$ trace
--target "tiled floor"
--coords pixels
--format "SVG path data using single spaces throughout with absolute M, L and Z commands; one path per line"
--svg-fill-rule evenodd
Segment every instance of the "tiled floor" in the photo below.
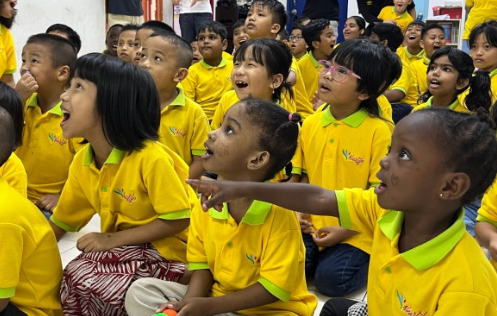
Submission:
M 81 231 L 77 233 L 69 233 L 65 234 L 63 238 L 59 242 L 59 248 L 61 255 L 63 266 L 67 265 L 70 261 L 76 257 L 80 252 L 76 247 L 76 240 L 80 237 L 87 233 L 92 232 L 96 232 L 100 231 L 100 219 L 98 216 L 94 216 L 92 220 Z M 319 292 L 315 290 L 314 286 L 311 284 L 309 287 L 310 291 L 316 295 L 318 299 L 318 306 L 314 315 L 318 316 L 320 312 L 323 305 L 329 297 L 323 295 Z M 365 299 L 365 289 L 363 289 L 347 296 L 347 297 L 361 301 Z

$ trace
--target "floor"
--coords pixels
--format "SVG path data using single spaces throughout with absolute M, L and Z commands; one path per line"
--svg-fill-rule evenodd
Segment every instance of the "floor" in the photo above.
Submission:
M 98 216 L 94 216 L 92 220 L 78 233 L 69 233 L 65 234 L 63 238 L 58 243 L 61 255 L 63 266 L 65 266 L 81 252 L 76 248 L 76 240 L 87 233 L 92 232 L 96 232 L 100 231 L 100 220 Z M 319 292 L 315 290 L 314 286 L 311 283 L 309 286 L 309 290 L 317 296 L 318 300 L 318 306 L 314 315 L 318 316 L 320 312 L 323 305 L 329 297 L 323 295 Z M 365 287 L 364 289 L 351 294 L 347 296 L 347 297 L 361 301 L 366 299 Z

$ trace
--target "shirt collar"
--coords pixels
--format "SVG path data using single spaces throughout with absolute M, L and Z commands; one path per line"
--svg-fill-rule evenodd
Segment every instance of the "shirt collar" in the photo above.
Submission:
M 185 106 L 186 98 L 183 89 L 177 87 L 176 90 L 178 91 L 178 95 L 177 96 L 168 106 Z
M 448 109 L 453 110 L 457 107 L 460 103 L 458 98 L 456 98 L 456 99 L 453 103 L 449 105 Z M 435 97 L 431 96 L 427 101 L 427 107 L 432 107 L 433 98 Z
M 369 113 L 364 109 L 362 108 L 357 111 L 349 116 L 341 120 L 339 120 L 350 126 L 356 128 L 369 116 Z M 328 104 L 323 108 L 323 112 L 321 120 L 322 126 L 323 127 L 325 127 L 331 124 L 336 121 L 337 121 L 334 117 L 329 108 L 331 106 Z
M 413 56 L 414 56 L 419 59 L 423 58 L 423 57 L 425 54 L 425 50 L 423 49 L 417 54 L 415 55 L 411 54 L 408 49 L 408 46 L 404 46 L 403 48 L 406 55 L 410 60 Z
M 119 164 L 121 161 L 124 154 L 124 152 L 123 151 L 116 148 L 113 148 L 110 154 L 107 158 L 104 164 Z M 93 161 L 93 151 L 91 145 L 88 145 L 84 154 L 84 165 L 86 166 L 90 166 Z
M 213 66 L 209 65 L 202 59 L 200 62 L 200 63 L 204 68 L 209 69 L 214 68 Z M 227 64 L 227 60 L 224 58 L 222 58 L 222 59 L 218 66 L 215 66 L 218 68 L 223 67 Z
M 423 61 L 425 65 L 428 65 L 429 64 L 431 59 L 425 54 L 423 54 Z
M 465 234 L 465 225 L 463 219 L 463 208 L 458 211 L 456 222 L 446 230 L 434 238 L 420 245 L 399 255 L 414 267 L 419 270 L 425 270 L 435 265 L 445 258 L 448 253 L 453 249 Z M 383 233 L 388 239 L 393 240 L 399 235 L 404 219 L 404 213 L 397 211 L 390 211 L 378 220 L 378 226 Z
M 241 223 L 245 223 L 253 226 L 260 225 L 264 223 L 267 216 L 272 207 L 271 203 L 264 202 L 262 201 L 254 200 L 250 206 L 246 213 L 242 218 Z M 221 212 L 218 211 L 213 208 L 209 209 L 209 215 L 213 218 L 221 220 L 225 220 L 229 219 L 228 203 L 223 203 L 223 208 Z
M 489 77 L 493 77 L 496 73 L 497 75 L 497 69 L 495 69 L 489 73 Z
M 309 52 L 309 56 L 312 63 L 315 68 L 318 68 L 319 64 L 318 61 L 314 56 L 312 52 Z
M 36 107 L 38 106 L 37 93 L 35 93 L 26 101 L 26 105 L 29 107 Z M 61 105 L 62 101 L 61 101 L 58 103 L 51 109 L 46 113 L 49 113 L 54 114 L 59 116 L 63 116 L 61 108 Z

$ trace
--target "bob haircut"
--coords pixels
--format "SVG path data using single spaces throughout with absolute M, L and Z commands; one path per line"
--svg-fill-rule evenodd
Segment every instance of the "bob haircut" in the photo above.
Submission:
M 18 147 L 22 144 L 23 128 L 24 127 L 23 102 L 17 91 L 12 88 L 6 84 L 0 81 L 0 108 L 4 108 L 10 115 L 12 119 L 14 127 L 15 137 L 15 146 Z
M 71 72 L 72 76 L 87 80 L 95 84 L 97 88 L 96 106 L 99 114 L 102 118 L 102 127 L 106 138 L 111 145 L 121 150 L 131 151 L 143 148 L 145 140 L 157 140 L 160 121 L 160 101 L 156 86 L 151 76 L 146 70 L 107 55 L 99 53 L 91 53 L 78 58 Z
M 493 20 L 492 20 L 485 22 L 474 27 L 471 32 L 469 37 L 469 41 L 470 47 L 474 44 L 477 38 L 480 34 L 484 34 L 484 35 L 486 39 L 493 47 L 497 47 L 497 21 Z

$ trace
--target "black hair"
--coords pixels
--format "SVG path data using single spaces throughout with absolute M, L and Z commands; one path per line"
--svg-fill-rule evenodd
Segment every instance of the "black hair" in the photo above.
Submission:
M 299 17 L 295 17 L 293 24 L 294 27 L 301 27 L 305 26 L 302 24 L 306 21 L 308 21 L 312 20 L 308 17 L 306 16 L 303 16 Z
M 251 3 L 251 8 L 253 8 L 257 6 L 267 7 L 272 16 L 272 23 L 275 23 L 280 25 L 280 30 L 284 28 L 285 28 L 288 19 L 285 7 L 283 5 L 280 1 L 276 0 L 256 0 Z
M 240 61 L 245 61 L 246 52 L 249 51 L 255 62 L 264 66 L 267 70 L 269 77 L 273 76 L 277 74 L 283 74 L 283 82 L 278 88 L 274 89 L 273 95 L 273 99 L 281 101 L 281 94 L 284 89 L 290 92 L 290 97 L 293 97 L 291 86 L 287 81 L 292 61 L 292 55 L 287 45 L 274 39 L 268 38 L 258 38 L 249 40 L 243 43 L 235 53 L 233 60 L 233 64 Z
M 384 46 L 366 39 L 355 39 L 349 40 L 342 43 L 333 51 L 328 60 L 334 60 L 335 63 L 349 69 L 362 78 L 358 82 L 357 92 L 365 93 L 370 97 L 362 102 L 360 107 L 364 108 L 373 116 L 379 117 L 379 107 L 377 99 L 390 85 L 394 81 L 400 77 L 402 69 L 400 58 L 394 53 Z
M 14 21 L 17 14 L 17 9 L 14 9 L 14 12 L 11 18 L 5 18 L 1 16 L 0 17 L 0 24 L 4 25 L 7 29 L 10 29 L 12 26 Z M 5 5 L 13 5 L 8 1 L 4 0 L 0 0 L 0 10 L 2 10 Z
M 233 24 L 232 29 L 233 31 L 238 28 L 245 25 L 245 19 L 239 19 Z
M 302 30 L 306 27 L 300 24 L 294 24 L 292 28 L 292 32 L 294 30 L 301 30 L 302 33 L 304 31 Z
M 288 39 L 288 33 L 286 29 L 284 27 L 283 29 L 280 29 L 279 33 L 278 31 L 278 35 L 279 35 L 281 39 Z
M 409 27 L 413 26 L 417 26 L 415 25 L 422 27 L 420 28 L 424 28 L 426 24 L 427 23 L 425 23 L 421 21 L 415 20 L 413 21 L 407 26 L 406 31 Z
M 219 35 L 221 37 L 221 41 L 223 41 L 228 38 L 227 37 L 227 30 L 225 26 L 221 23 L 217 21 L 208 21 L 210 22 L 203 23 L 200 27 L 198 31 L 197 36 L 202 32 L 210 31 L 214 33 Z
M 66 35 L 68 39 L 73 45 L 76 50 L 76 53 L 79 53 L 82 43 L 81 44 L 81 39 L 79 35 L 75 30 L 68 26 L 64 24 L 54 24 L 47 28 L 47 29 L 45 33 L 55 32 L 62 33 L 66 34 Z
M 161 30 L 171 33 L 176 34 L 173 28 L 169 25 L 161 21 L 154 20 L 150 20 L 150 21 L 145 22 L 139 26 L 137 30 L 144 29 L 149 29 L 155 32 Z
M 259 135 L 258 143 L 262 150 L 268 151 L 270 155 L 270 166 L 266 175 L 266 180 L 271 179 L 289 163 L 296 151 L 299 132 L 299 124 L 301 120 L 300 114 L 296 113 L 291 114 L 280 106 L 264 100 L 247 98 L 239 102 L 244 104 L 244 110 L 251 121 L 257 128 Z
M 307 25 L 303 27 L 302 32 L 302 36 L 304 39 L 308 47 L 311 52 L 315 50 L 312 44 L 313 41 L 317 41 L 320 42 L 321 38 L 320 37 L 324 29 L 330 28 L 330 23 L 328 20 L 324 19 L 314 19 L 316 20 L 311 20 Z
M 149 36 L 149 38 L 156 37 L 161 37 L 170 44 L 174 46 L 174 49 L 176 53 L 177 62 L 176 66 L 180 68 L 189 68 L 192 62 L 193 58 L 193 51 L 191 45 L 186 40 L 179 36 L 174 33 L 167 31 L 161 30 L 157 30 Z
M 113 25 L 109 27 L 106 34 L 108 35 L 110 31 L 114 28 L 118 27 L 122 28 L 125 27 L 121 24 L 113 24 Z
M 366 22 L 364 18 L 360 16 L 351 16 L 346 19 L 354 19 L 360 30 L 365 30 L 366 28 Z
M 497 165 L 494 160 L 497 156 L 497 145 L 495 124 L 489 117 L 487 112 L 483 109 L 478 109 L 475 114 L 464 113 L 442 108 L 427 108 L 410 115 L 425 115 L 424 120 L 432 125 L 432 138 L 440 155 L 442 163 L 448 168 L 456 172 L 462 172 L 467 174 L 470 179 L 470 187 L 462 199 L 462 204 L 467 204 L 483 194 L 493 182 L 497 173 Z
M 473 28 L 470 34 L 469 39 L 469 43 L 470 47 L 474 44 L 477 38 L 480 34 L 484 34 L 484 35 L 486 39 L 493 47 L 497 47 L 497 21 L 495 20 L 492 20 L 485 22 L 478 25 Z
M 38 44 L 48 48 L 53 67 L 56 68 L 62 66 L 69 66 L 71 69 L 77 58 L 77 55 L 74 47 L 72 43 L 68 40 L 60 36 L 52 34 L 40 33 L 29 37 L 26 44 Z
M 24 123 L 23 102 L 19 94 L 16 90 L 4 83 L 0 81 L 0 108 L 4 108 L 10 115 L 12 119 L 14 127 L 13 129 L 15 133 L 15 147 L 18 147 L 22 145 L 22 139 Z
M 0 106 L 0 166 L 3 166 L 5 162 L 9 159 L 15 147 L 15 141 L 16 137 L 14 129 L 15 128 L 13 120 L 11 116 L 7 110 Z
M 127 31 L 138 31 L 139 27 L 139 25 L 133 24 L 127 24 L 125 25 L 124 25 L 121 31 L 121 33 Z
M 438 29 L 440 30 L 445 34 L 444 28 L 439 24 L 435 23 L 430 23 L 432 24 L 426 24 L 423 28 L 421 34 L 421 39 L 425 39 L 424 38 L 430 30 L 434 29 Z
M 157 140 L 160 121 L 160 100 L 156 86 L 150 74 L 144 69 L 125 62 L 123 60 L 99 53 L 90 53 L 79 58 L 72 69 L 72 75 L 91 82 L 97 86 L 96 108 L 102 119 L 102 127 L 106 138 L 111 145 L 121 150 L 131 151 L 143 148 L 146 140 Z
M 389 23 L 376 23 L 370 31 L 376 34 L 381 42 L 387 40 L 388 42 L 387 47 L 394 52 L 396 52 L 397 48 L 401 45 L 404 39 L 404 35 L 402 34 L 402 30 L 396 25 Z

